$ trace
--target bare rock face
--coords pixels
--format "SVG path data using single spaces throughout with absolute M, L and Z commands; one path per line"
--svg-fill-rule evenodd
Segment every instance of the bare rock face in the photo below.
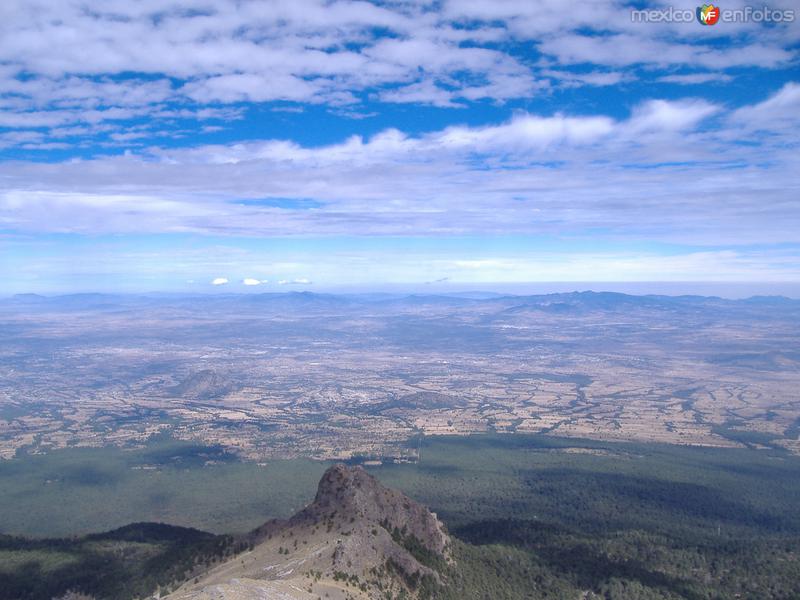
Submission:
M 429 551 L 445 558 L 449 539 L 441 522 L 428 509 L 401 493 L 383 486 L 362 467 L 339 464 L 328 469 L 321 479 L 314 502 L 296 515 L 295 519 L 350 519 L 354 517 L 359 522 L 380 526 L 396 536 L 414 537 Z
M 169 390 L 173 395 L 189 399 L 198 400 L 212 400 L 223 396 L 234 390 L 234 386 L 227 379 L 215 371 L 210 369 L 204 369 L 193 374 L 176 386 L 173 387 Z
M 400 595 L 414 599 L 422 586 L 439 586 L 445 583 L 444 573 L 451 563 L 448 534 L 436 515 L 403 494 L 385 487 L 361 467 L 339 464 L 328 469 L 321 479 L 314 501 L 288 520 L 272 520 L 252 532 L 250 539 L 253 548 L 215 567 L 204 575 L 178 589 L 169 598 L 185 600 L 264 598 L 287 598 L 374 599 Z

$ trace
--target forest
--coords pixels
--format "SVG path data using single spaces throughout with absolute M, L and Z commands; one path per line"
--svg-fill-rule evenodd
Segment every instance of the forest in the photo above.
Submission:
M 369 468 L 384 484 L 400 489 L 430 507 L 443 519 L 454 539 L 455 566 L 443 567 L 445 587 L 419 590 L 434 598 L 496 598 L 715 599 L 732 598 L 787 599 L 800 597 L 800 459 L 777 448 L 712 449 L 650 444 L 612 443 L 541 436 L 499 435 L 418 440 L 423 454 L 419 464 L 388 464 Z M 0 539 L 0 597 L 9 599 L 50 599 L 71 591 L 117 600 L 126 600 L 170 589 L 216 562 L 247 548 L 246 535 L 213 535 L 194 529 L 139 523 L 106 533 L 56 539 L 4 535 Z M 309 487 L 299 470 L 317 470 L 320 465 L 305 461 L 282 465 L 298 470 L 298 494 Z M 269 492 L 262 490 L 265 514 L 270 510 Z

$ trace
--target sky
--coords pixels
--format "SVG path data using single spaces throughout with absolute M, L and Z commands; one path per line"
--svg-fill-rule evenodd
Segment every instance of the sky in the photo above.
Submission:
M 800 6 L 790 0 L 753 4 L 773 17 L 715 23 L 664 21 L 664 15 L 698 8 L 692 3 L 537 0 L 469 0 L 436 2 L 135 0 L 4 0 L 0 5 L 0 294 L 91 292 L 247 292 L 354 289 L 485 289 L 542 284 L 663 282 L 678 292 L 706 283 L 743 285 L 749 290 L 800 289 Z M 747 2 L 725 1 L 723 12 L 746 7 Z M 650 23 L 633 10 L 652 10 Z

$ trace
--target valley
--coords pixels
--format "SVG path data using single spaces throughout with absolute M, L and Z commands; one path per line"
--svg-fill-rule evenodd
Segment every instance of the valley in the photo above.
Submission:
M 382 461 L 415 462 L 418 437 L 483 433 L 544 433 L 602 440 L 646 441 L 714 447 L 775 446 L 800 453 L 800 351 L 800 302 L 775 297 L 735 301 L 713 298 L 581 293 L 526 297 L 336 296 L 301 293 L 187 298 L 134 296 L 21 297 L 0 302 L 0 325 L 5 337 L 0 353 L 0 457 L 7 459 L 19 452 L 41 453 L 63 448 L 115 446 L 134 449 L 158 434 L 200 445 L 216 445 L 248 462 L 304 457 L 320 460 L 348 460 L 359 457 Z
M 720 600 L 734 597 L 782 600 L 800 595 L 800 523 L 796 509 L 800 491 L 800 301 L 773 297 L 742 300 L 696 297 L 633 296 L 589 292 L 535 296 L 429 296 L 282 294 L 198 296 L 138 295 L 23 296 L 0 300 L 0 597 L 4 600 L 136 600 L 155 594 L 183 600 L 268 597 L 295 599 L 543 598 Z M 407 505 L 429 508 L 450 540 L 432 555 L 384 521 Z M 319 503 L 319 478 L 336 463 L 367 489 L 390 489 L 325 512 Z M 370 508 L 396 493 L 409 497 L 382 514 Z M 374 546 L 379 559 L 364 562 Z

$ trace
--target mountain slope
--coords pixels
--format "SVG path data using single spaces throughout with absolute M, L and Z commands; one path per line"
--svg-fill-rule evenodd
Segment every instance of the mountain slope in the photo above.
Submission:
M 225 395 L 234 389 L 233 384 L 223 376 L 211 369 L 204 369 L 194 373 L 179 384 L 171 388 L 169 392 L 178 397 L 197 400 L 209 400 L 218 398 Z
M 264 598 L 352 598 L 421 597 L 428 596 L 443 583 L 440 575 L 451 561 L 449 537 L 436 515 L 401 493 L 384 487 L 361 467 L 337 465 L 328 469 L 321 479 L 314 501 L 290 519 L 269 521 L 251 534 L 251 549 L 214 568 L 203 576 L 184 585 L 168 597 L 177 600 L 194 600 Z
M 0 600 L 50 600 L 54 598 L 126 600 L 145 597 L 156 589 L 168 587 L 196 573 L 202 573 L 211 565 L 244 548 L 230 536 L 219 536 L 197 530 L 158 523 L 134 523 L 108 532 L 61 539 L 33 539 L 0 534 Z

